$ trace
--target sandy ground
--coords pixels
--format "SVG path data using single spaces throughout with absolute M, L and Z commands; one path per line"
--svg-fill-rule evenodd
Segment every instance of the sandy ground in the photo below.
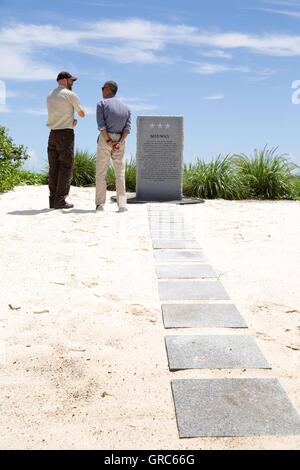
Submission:
M 117 214 L 115 204 L 108 202 L 105 213 L 94 213 L 94 189 L 71 188 L 70 199 L 77 207 L 70 211 L 51 211 L 47 210 L 48 192 L 46 187 L 18 187 L 13 191 L 0 196 L 0 261 L 1 270 L 0 319 L 1 418 L 0 447 L 6 449 L 300 449 L 300 437 L 215 438 L 195 439 L 179 439 L 170 384 L 171 378 L 256 377 L 277 377 L 300 414 L 300 246 L 300 202 L 252 202 L 208 201 L 203 205 L 183 207 L 183 212 L 233 301 L 247 320 L 250 331 L 232 330 L 189 330 L 189 333 L 249 334 L 255 336 L 261 349 L 272 366 L 270 371 L 216 370 L 169 372 L 164 344 L 165 331 L 162 322 L 152 250 L 150 240 L 146 205 L 130 205 L 128 213 Z

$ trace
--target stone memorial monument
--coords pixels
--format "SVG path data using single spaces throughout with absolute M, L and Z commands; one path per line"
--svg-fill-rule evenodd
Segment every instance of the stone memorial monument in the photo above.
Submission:
M 183 117 L 178 116 L 139 116 L 137 119 L 137 156 L 136 160 L 137 168 L 136 199 L 140 201 L 173 201 L 182 199 L 183 154 Z

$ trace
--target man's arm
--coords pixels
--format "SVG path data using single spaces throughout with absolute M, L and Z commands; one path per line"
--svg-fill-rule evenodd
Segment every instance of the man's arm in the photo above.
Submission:
M 82 108 L 80 104 L 79 100 L 76 94 L 72 92 L 71 91 L 68 95 L 70 101 L 78 115 L 82 118 L 86 117 L 85 116 L 85 112 Z
M 107 143 L 109 145 L 113 148 L 113 143 L 110 138 L 108 134 L 106 129 L 106 125 L 104 115 L 104 111 L 103 102 L 101 102 L 97 104 L 96 114 L 98 130 L 99 130 L 101 135 L 103 138 Z
M 126 139 L 129 134 L 129 131 L 125 130 L 125 132 L 124 130 L 119 141 L 119 143 L 124 143 Z
M 121 137 L 117 144 L 114 145 L 114 149 L 120 150 L 119 149 L 122 144 L 123 145 L 126 139 L 130 132 L 131 128 L 131 113 L 132 112 L 128 111 L 128 117 L 124 127 L 123 130 Z
M 124 143 L 125 140 L 129 134 L 131 130 L 131 113 L 129 109 L 128 112 L 128 117 L 125 124 L 120 141 L 120 142 Z

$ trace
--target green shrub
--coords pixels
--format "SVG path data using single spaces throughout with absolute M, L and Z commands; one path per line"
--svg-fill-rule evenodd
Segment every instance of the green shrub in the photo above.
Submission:
M 73 171 L 73 175 L 71 184 L 75 186 L 86 187 L 95 186 L 96 164 L 96 159 L 95 154 L 90 154 L 87 150 L 81 151 L 77 149 L 74 160 Z
M 220 198 L 229 199 L 243 199 L 247 197 L 247 192 L 242 180 L 239 180 L 234 173 L 231 162 L 231 157 L 228 155 L 224 157 L 220 154 L 217 158 L 208 163 L 199 159 L 194 163 L 184 166 L 183 189 L 183 194 L 187 197 L 194 197 L 208 199 Z
M 86 150 L 76 150 L 73 168 L 72 185 L 80 187 L 91 187 L 95 186 L 96 170 L 96 158 L 95 154 L 91 154 Z M 125 173 L 126 185 L 126 190 L 130 192 L 135 192 L 136 182 L 136 164 L 133 158 L 128 162 L 126 161 Z M 106 177 L 107 185 L 107 189 L 111 191 L 115 191 L 115 176 L 112 164 L 110 164 L 108 168 Z M 48 179 L 48 168 L 45 173 L 43 181 L 47 181 L 40 184 L 46 184 Z
M 17 164 L 21 165 L 23 162 L 29 158 L 26 148 L 22 145 L 17 146 L 13 143 L 13 139 L 8 135 L 8 129 L 0 125 L 0 159 L 3 160 L 10 161 Z
M 5 192 L 10 190 L 19 183 L 18 169 L 14 163 L 10 161 L 6 160 L 1 160 L 0 158 L 0 193 Z
M 290 198 L 293 200 L 300 200 L 300 176 L 295 176 L 290 178 Z
M 274 148 L 268 149 L 266 145 L 263 150 L 254 150 L 254 156 L 250 159 L 246 154 L 235 155 L 233 159 L 233 164 L 235 168 L 237 178 L 247 187 L 248 193 L 248 197 L 262 199 L 274 199 L 289 198 L 291 190 L 291 176 L 296 167 L 296 165 L 288 161 L 285 155 L 280 155 L 276 153 L 279 148 Z
M 135 192 L 136 190 L 136 164 L 135 160 L 131 157 L 130 162 L 126 161 L 125 175 L 126 183 L 126 191 L 131 192 Z
M 15 185 L 19 184 L 19 175 L 18 170 L 22 165 L 25 160 L 29 157 L 25 148 L 23 145 L 17 146 L 14 144 L 12 138 L 8 134 L 8 130 L 4 127 L 0 125 L 0 192 L 8 191 L 8 190 L 12 189 Z
M 18 170 L 18 180 L 19 178 L 18 184 L 29 185 L 45 185 L 48 183 L 48 179 L 46 175 L 41 173 L 37 173 L 26 170 L 20 169 L 22 170 Z
M 136 164 L 135 160 L 131 157 L 130 162 L 126 161 L 125 172 L 126 187 L 126 191 L 131 192 L 135 192 L 136 190 Z M 110 191 L 115 191 L 116 188 L 115 183 L 115 175 L 113 167 L 111 163 L 108 168 L 106 179 L 107 183 L 107 189 Z
M 115 175 L 113 166 L 110 164 L 107 171 L 106 178 L 107 186 L 107 190 L 112 191 L 113 191 L 116 189 L 115 180 Z

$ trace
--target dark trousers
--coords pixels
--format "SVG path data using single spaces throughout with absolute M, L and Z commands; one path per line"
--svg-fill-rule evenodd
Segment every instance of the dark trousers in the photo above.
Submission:
M 65 203 L 65 198 L 69 193 L 71 182 L 74 157 L 74 129 L 63 129 L 61 130 L 51 130 L 49 137 L 48 144 L 49 179 L 50 202 L 50 206 L 55 207 L 59 207 Z

